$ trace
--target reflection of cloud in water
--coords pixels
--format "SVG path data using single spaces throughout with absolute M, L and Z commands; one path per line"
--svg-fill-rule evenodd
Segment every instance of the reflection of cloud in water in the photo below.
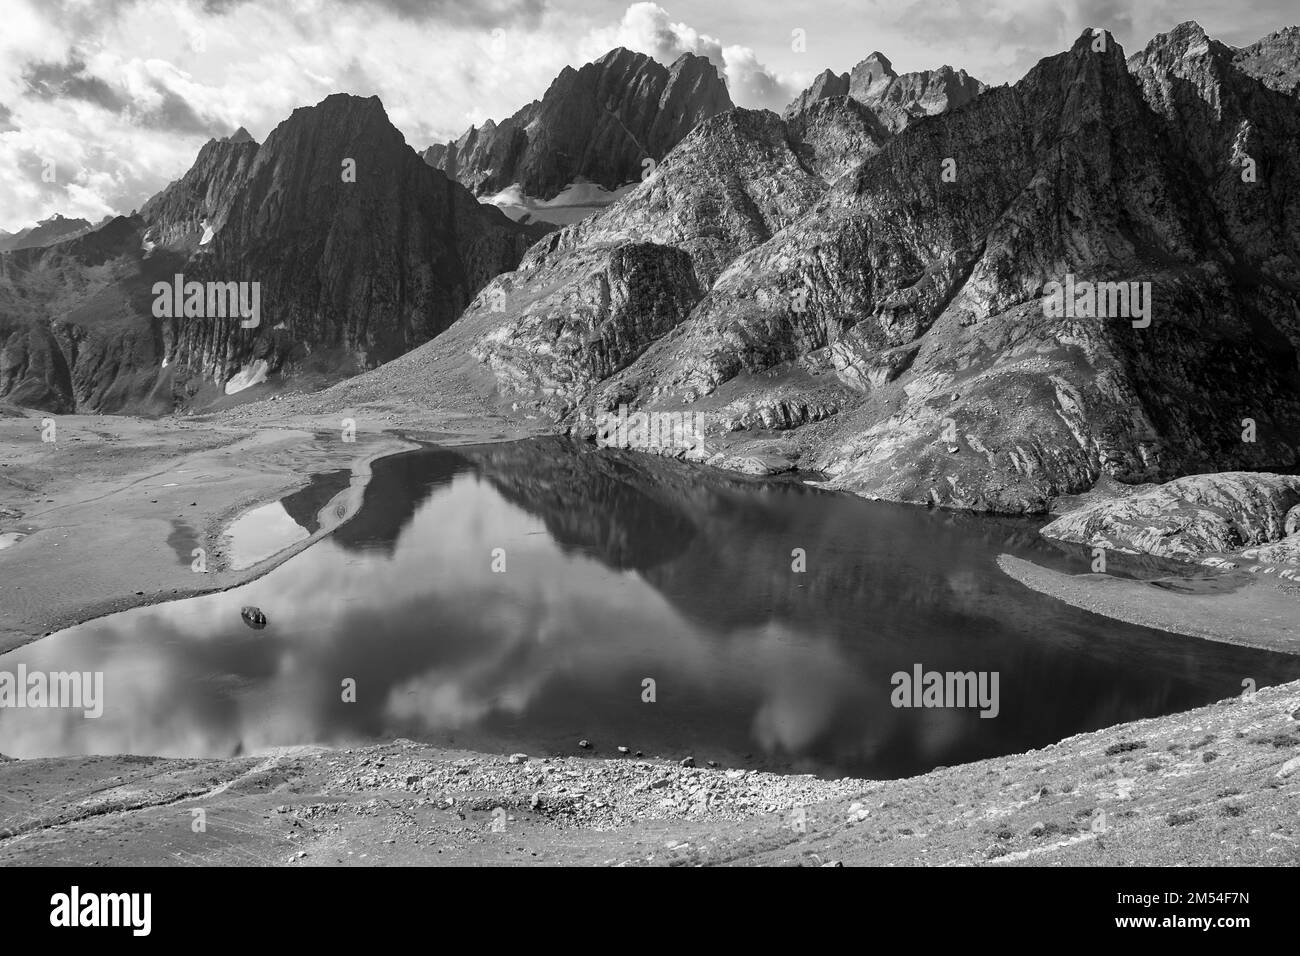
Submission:
M 997 571 L 990 554 L 1004 547 L 1005 533 L 994 534 L 992 548 L 966 524 L 938 520 L 926 512 L 793 492 L 756 492 L 668 463 L 599 458 L 561 462 L 554 475 L 532 466 L 509 483 L 478 477 L 465 457 L 402 458 L 374 487 L 417 494 L 408 502 L 370 496 L 344 537 L 329 537 L 255 582 L 233 591 L 119 614 L 0 656 L 0 668 L 105 671 L 105 715 L 97 721 L 58 711 L 0 711 L 0 751 L 18 756 L 128 752 L 167 755 L 222 755 L 296 744 L 345 744 L 403 736 L 538 752 L 570 746 L 579 735 L 667 755 L 687 749 L 739 763 L 753 752 L 805 770 L 900 774 L 1045 743 L 1078 731 L 1214 698 L 1221 675 L 1281 673 L 1270 655 L 1205 646 L 1094 618 L 1019 587 Z M 975 712 L 898 710 L 889 706 L 890 674 L 918 662 L 937 669 L 1000 669 L 1003 715 L 982 721 Z M 238 615 L 245 604 L 259 605 L 270 618 L 266 630 L 249 630 Z M 671 543 L 640 552 L 671 505 Z M 809 575 L 789 572 L 791 543 L 809 548 Z M 640 702 L 643 677 L 657 680 L 658 702 Z M 491 573 L 493 548 L 506 550 L 507 573 Z M 357 681 L 357 702 L 341 701 L 343 679 Z
M 31 668 L 73 667 L 106 672 L 107 714 L 93 723 L 52 711 L 0 714 L 0 736 L 15 755 L 69 751 L 218 754 L 337 739 L 319 733 L 330 726 L 343 677 L 358 679 L 358 709 L 382 694 L 381 721 L 433 734 L 466 726 L 500 710 L 522 714 L 553 679 L 616 672 L 630 660 L 651 656 L 679 696 L 685 682 L 707 696 L 720 671 L 727 673 L 727 694 L 762 694 L 767 683 L 779 688 L 791 673 L 781 641 L 716 641 L 711 633 L 684 618 L 635 572 L 614 572 L 592 558 L 563 554 L 532 518 L 503 502 L 487 483 L 462 475 L 448 492 L 422 504 L 390 557 L 358 561 L 327 540 L 311 549 L 311 562 L 290 561 L 269 576 L 238 591 L 143 609 L 71 630 L 52 642 L 31 645 L 21 657 Z M 799 673 L 825 695 L 837 669 L 833 642 L 801 640 Z M 248 630 L 237 615 L 246 602 L 262 606 L 271 620 L 265 631 Z M 386 654 L 402 642 L 416 647 L 396 673 L 383 669 Z M 507 573 L 489 572 L 493 546 L 507 549 Z M 639 678 L 626 691 L 640 698 Z

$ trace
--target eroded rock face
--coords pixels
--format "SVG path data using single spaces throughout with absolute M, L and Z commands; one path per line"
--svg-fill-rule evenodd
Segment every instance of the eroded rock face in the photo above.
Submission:
M 1156 487 L 1129 493 L 1116 500 L 1097 503 L 1071 511 L 1044 527 L 1041 532 L 1046 537 L 1090 546 L 1190 560 L 1235 553 L 1258 560 L 1283 559 L 1290 554 L 1300 557 L 1296 542 L 1283 543 L 1295 530 L 1287 531 L 1288 515 L 1300 506 L 1300 477 L 1269 474 L 1235 472 L 1187 476 Z M 1259 548 L 1277 543 L 1281 548 Z
M 598 249 L 588 260 L 569 258 L 564 279 L 548 294 L 536 295 L 517 320 L 495 330 L 474 347 L 471 354 L 488 364 L 508 390 L 556 395 L 585 389 L 629 365 L 647 346 L 682 322 L 702 294 L 689 254 L 677 248 L 649 243 L 625 243 Z M 578 275 L 572 269 L 581 260 L 589 267 Z
M 268 358 L 272 373 L 309 350 L 339 349 L 362 369 L 388 361 L 446 329 L 489 278 L 515 266 L 533 235 L 420 161 L 389 121 L 378 99 L 335 95 L 315 107 L 300 109 L 273 131 L 258 151 L 207 250 L 190 261 L 199 277 L 261 282 L 262 326 L 244 331 L 237 322 L 174 320 L 169 358 L 222 382 L 249 360 Z M 345 163 L 355 164 L 355 183 L 344 178 Z
M 792 140 L 801 143 L 801 153 L 810 169 L 828 182 L 832 182 L 857 167 L 864 159 L 878 151 L 892 134 L 873 112 L 854 98 L 846 96 L 818 99 L 786 120 Z
M 685 320 L 720 273 L 738 253 L 762 243 L 801 214 L 826 188 L 825 182 L 805 167 L 784 125 L 774 114 L 736 109 L 708 121 L 684 141 L 646 181 L 605 212 L 547 236 L 529 250 L 516 272 L 496 278 L 467 310 L 467 318 L 486 315 L 496 327 L 473 347 L 472 353 L 493 369 L 505 394 L 542 395 L 555 416 L 567 415 L 598 384 L 626 367 Z
M 211 140 L 201 148 L 195 162 L 185 175 L 148 201 L 141 211 L 141 217 L 151 225 L 144 239 L 147 243 L 174 245 L 198 235 L 200 243 L 209 226 L 214 234 L 223 227 L 238 191 L 246 181 L 259 147 L 243 127 L 229 138 Z
M 456 141 L 427 149 L 423 159 L 482 196 L 492 195 L 516 184 L 527 197 L 550 199 L 574 182 L 594 182 L 610 190 L 642 178 L 646 160 L 658 162 L 700 122 L 733 107 L 725 85 L 708 58 L 685 53 L 668 68 L 646 55 L 619 48 L 578 69 L 566 68 L 554 81 L 541 100 L 528 105 L 508 119 L 471 128 Z

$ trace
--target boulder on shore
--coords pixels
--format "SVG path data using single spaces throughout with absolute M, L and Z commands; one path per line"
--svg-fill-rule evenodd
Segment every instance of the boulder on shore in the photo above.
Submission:
M 1040 530 L 1044 536 L 1062 541 L 1195 561 L 1207 555 L 1243 552 L 1242 558 L 1300 564 L 1300 476 L 1242 472 L 1227 472 L 1188 476 L 1110 500 L 1084 506 L 1062 516 Z

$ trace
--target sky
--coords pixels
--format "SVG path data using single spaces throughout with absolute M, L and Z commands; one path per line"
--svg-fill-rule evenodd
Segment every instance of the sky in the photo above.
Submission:
M 901 72 L 953 65 L 992 85 L 1018 80 L 1037 60 L 1064 50 L 1087 27 L 1107 28 L 1130 53 L 1183 20 L 1194 19 L 1225 44 L 1244 45 L 1300 20 L 1293 0 L 1253 0 L 1249 7 L 1223 0 L 869 0 L 702 0 L 628 3 L 624 0 L 0 0 L 0 211 L 0 229 L 15 231 L 56 213 L 93 220 L 129 212 L 188 168 L 202 143 L 245 126 L 259 142 L 296 107 L 314 104 L 335 91 L 380 96 L 391 119 L 415 149 L 456 137 L 471 124 L 507 116 L 541 95 L 564 65 L 579 65 L 622 45 L 669 63 L 685 51 L 707 56 L 722 70 L 737 105 L 780 109 L 826 67 L 842 73 L 877 49 Z

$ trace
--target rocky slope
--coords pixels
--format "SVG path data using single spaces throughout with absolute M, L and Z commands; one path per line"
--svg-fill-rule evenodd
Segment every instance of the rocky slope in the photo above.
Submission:
M 471 189 L 478 196 L 490 196 L 516 184 L 527 198 L 550 199 L 574 182 L 592 182 L 610 190 L 641 179 L 647 160 L 660 161 L 696 124 L 733 106 L 725 85 L 708 58 L 685 53 L 667 68 L 647 55 L 617 48 L 576 70 L 567 66 L 542 97 L 498 124 L 490 120 L 481 127 L 471 127 L 458 140 L 428 148 L 424 160 Z
M 1153 488 L 1131 492 L 1117 499 L 1102 501 L 1071 510 L 1044 527 L 1040 533 L 1054 539 L 1127 552 L 1151 554 L 1230 567 L 1248 563 L 1300 565 L 1300 477 L 1240 472 L 1189 476 Z
M 703 412 L 716 424 L 700 457 L 720 464 L 751 459 L 820 472 L 837 488 L 899 500 L 1005 512 L 1042 512 L 1052 498 L 1090 487 L 1103 475 L 1125 482 L 1160 481 L 1195 471 L 1293 466 L 1300 458 L 1300 201 L 1290 186 L 1300 174 L 1300 107 L 1238 66 L 1236 53 L 1185 23 L 1128 60 L 1110 35 L 1084 34 L 1068 52 L 1044 59 L 1017 85 L 991 90 L 950 111 L 913 120 L 845 175 L 820 174 L 804 126 L 738 110 L 703 124 L 667 158 L 655 175 L 601 215 L 554 235 L 531 251 L 518 272 L 498 278 L 467 312 L 458 345 L 475 329 L 472 349 L 505 397 L 589 435 L 592 416 L 620 407 Z M 1072 281 L 1135 284 L 1133 311 L 1103 299 L 1101 316 L 1051 309 L 1051 289 Z M 879 62 L 859 74 L 859 88 L 895 85 Z M 852 109 L 853 96 L 813 101 Z
M 0 804 L 0 866 L 98 865 L 483 865 L 1084 866 L 1297 865 L 1300 727 L 1300 685 L 1291 682 L 1179 714 L 1083 734 L 1039 750 L 888 781 L 828 781 L 727 768 L 683 767 L 658 759 L 486 755 L 442 750 L 407 740 L 352 750 L 306 749 L 221 760 L 103 757 L 0 761 L 0 781 L 13 799 Z M 190 824 L 196 808 L 205 809 L 209 825 L 196 834 Z
M 204 146 L 190 171 L 146 204 L 138 216 L 121 219 L 69 242 L 0 255 L 0 398 L 51 410 L 164 412 L 212 402 L 248 383 L 277 374 L 310 382 L 336 379 L 394 358 L 447 328 L 488 278 L 516 266 L 525 248 L 544 230 L 519 226 L 420 160 L 390 123 L 378 99 L 335 95 L 310 108 L 298 109 L 259 146 L 244 131 Z M 153 285 L 177 274 L 189 281 L 259 283 L 260 325 L 243 329 L 238 318 L 155 318 Z
M 237 192 L 247 178 L 259 146 L 242 127 L 231 137 L 211 140 L 201 148 L 193 166 L 178 180 L 150 199 L 141 212 L 141 217 L 151 226 L 145 237 L 145 243 L 168 246 L 184 242 L 195 234 L 200 234 L 200 243 L 210 225 L 214 233 L 224 225 Z
M 1292 26 L 1269 35 L 1256 43 L 1236 51 L 1234 58 L 1236 66 L 1244 72 L 1257 78 L 1271 89 L 1292 95 L 1300 95 L 1300 27 Z

